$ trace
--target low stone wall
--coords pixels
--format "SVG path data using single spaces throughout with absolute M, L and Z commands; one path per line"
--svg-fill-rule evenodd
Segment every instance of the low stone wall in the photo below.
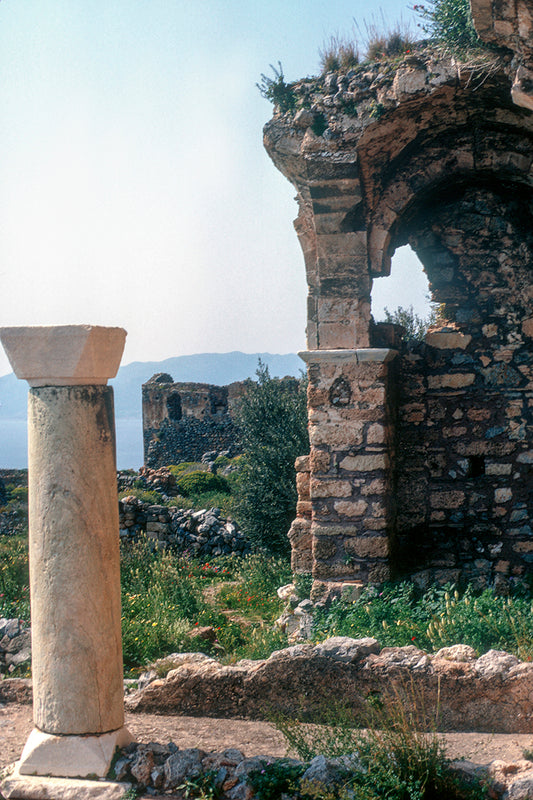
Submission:
M 159 505 L 148 505 L 132 495 L 119 501 L 119 519 L 120 535 L 122 539 L 134 539 L 144 532 L 148 538 L 157 542 L 158 547 L 172 547 L 180 551 L 187 552 L 194 556 L 210 558 L 235 553 L 243 556 L 250 552 L 250 545 L 240 530 L 236 522 L 222 517 L 219 509 L 214 508 L 197 511 Z
M 382 696 L 387 692 L 404 697 L 411 711 L 416 706 L 427 713 L 430 721 L 443 731 L 470 731 L 512 733 L 533 733 L 533 663 L 524 663 L 514 656 L 501 651 L 490 651 L 477 659 L 473 649 L 465 645 L 444 648 L 431 656 L 413 646 L 383 649 L 375 639 L 356 640 L 344 637 L 334 637 L 318 645 L 301 644 L 273 653 L 268 659 L 259 661 L 242 661 L 228 667 L 203 654 L 177 654 L 165 660 L 172 666 L 165 679 L 154 679 L 126 700 L 127 709 L 134 712 L 167 713 L 197 716 L 262 718 L 275 712 L 319 721 L 331 707 L 332 699 L 351 710 L 356 717 L 364 713 L 365 699 L 370 696 Z

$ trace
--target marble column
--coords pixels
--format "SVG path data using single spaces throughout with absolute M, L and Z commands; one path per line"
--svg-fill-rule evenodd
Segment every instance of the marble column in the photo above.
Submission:
M 29 537 L 34 725 L 19 763 L 19 773 L 68 777 L 106 776 L 116 746 L 122 746 L 132 740 L 124 726 L 118 521 L 113 394 L 106 381 L 117 374 L 127 332 L 120 328 L 77 325 L 71 326 L 0 328 L 0 337 L 16 376 L 30 383 L 28 410 L 29 446 Z

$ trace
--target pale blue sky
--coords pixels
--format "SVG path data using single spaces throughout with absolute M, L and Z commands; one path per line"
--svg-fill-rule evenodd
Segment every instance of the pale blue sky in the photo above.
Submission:
M 291 223 L 297 212 L 293 188 L 272 165 L 262 146 L 262 127 L 271 115 L 271 105 L 260 96 L 255 84 L 280 59 L 288 80 L 319 72 L 318 50 L 332 34 L 352 31 L 353 19 L 369 19 L 379 8 L 357 0 L 271 0 L 259 3 L 247 0 L 1 0 L 0 5 L 0 325 L 79 323 L 122 325 L 129 333 L 123 363 L 201 352 L 247 351 L 289 352 L 304 348 L 306 288 L 302 255 Z M 414 291 L 405 265 L 396 267 L 407 290 L 403 298 L 397 285 L 380 294 L 378 305 L 408 304 Z M 412 16 L 404 0 L 384 0 L 380 7 L 390 20 Z M 415 306 L 421 311 L 425 286 L 421 283 Z M 10 371 L 6 358 L 0 353 L 0 375 Z

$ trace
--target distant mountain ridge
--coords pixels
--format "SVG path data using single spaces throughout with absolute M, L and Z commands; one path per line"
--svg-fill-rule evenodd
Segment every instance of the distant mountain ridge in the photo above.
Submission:
M 226 353 L 206 353 L 168 358 L 161 361 L 133 362 L 120 368 L 117 377 L 109 382 L 114 388 L 116 418 L 133 419 L 141 419 L 141 386 L 154 374 L 160 372 L 169 373 L 176 382 L 200 382 L 220 385 L 224 385 L 249 378 L 254 378 L 260 359 L 268 368 L 272 377 L 281 377 L 288 375 L 299 376 L 304 367 L 303 361 L 295 354 L 245 353 L 237 351 Z M 0 377 L 0 420 L 15 419 L 23 419 L 26 415 L 28 385 L 25 381 L 19 380 L 12 374 Z

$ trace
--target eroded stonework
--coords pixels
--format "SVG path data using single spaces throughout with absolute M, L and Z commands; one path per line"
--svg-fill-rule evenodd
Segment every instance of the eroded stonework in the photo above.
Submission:
M 311 450 L 308 460 L 298 463 L 299 513 L 290 533 L 295 569 L 312 568 L 316 582 L 378 582 L 396 574 L 411 574 L 421 583 L 465 578 L 485 584 L 524 578 L 533 559 L 533 117 L 523 97 L 517 95 L 516 69 L 528 70 L 531 62 L 530 3 L 490 5 L 490 13 L 473 0 L 474 19 L 481 35 L 501 47 L 467 66 L 426 46 L 414 50 L 399 63 L 364 65 L 344 75 L 330 74 L 293 85 L 296 111 L 275 116 L 265 127 L 265 145 L 275 164 L 296 187 L 300 213 L 295 225 L 303 249 L 309 288 L 308 313 L 308 401 Z M 441 317 L 422 343 L 405 345 L 393 326 L 373 323 L 370 311 L 372 280 L 389 273 L 393 250 L 409 242 L 427 271 L 433 300 L 441 304 Z
M 224 386 L 196 383 L 176 383 L 167 373 L 157 373 L 142 388 L 144 462 L 146 466 L 153 468 L 190 461 L 200 461 L 203 455 L 210 451 L 219 452 L 228 450 L 234 455 L 240 452 L 234 420 L 234 408 L 246 390 L 246 382 L 237 382 Z

